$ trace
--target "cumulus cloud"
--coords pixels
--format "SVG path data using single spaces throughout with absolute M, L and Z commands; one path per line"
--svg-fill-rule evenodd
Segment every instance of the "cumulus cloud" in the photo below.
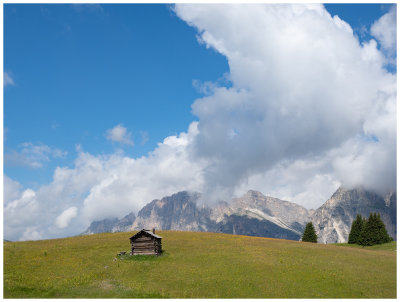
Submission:
M 371 27 L 371 34 L 377 38 L 383 49 L 388 51 L 393 56 L 396 52 L 396 36 L 397 38 L 396 29 L 396 5 L 393 5 L 389 11 L 389 12 L 384 15 L 376 21 L 375 21 Z
M 367 188 L 383 193 L 395 189 L 396 177 L 396 77 L 384 68 L 387 58 L 374 39 L 361 45 L 348 24 L 336 16 L 332 16 L 320 5 L 194 5 L 178 4 L 174 8 L 177 15 L 198 31 L 198 41 L 227 57 L 230 70 L 228 77 L 230 85 L 219 83 L 193 83 L 206 94 L 193 102 L 192 110 L 199 121 L 191 123 L 187 131 L 164 139 L 155 150 L 140 158 L 131 158 L 120 151 L 113 154 L 96 156 L 84 151 L 82 146 L 77 146 L 77 158 L 72 166 L 56 168 L 52 182 L 35 190 L 23 189 L 11 179 L 6 179 L 7 202 L 4 210 L 6 238 L 19 239 L 59 237 L 81 233 L 93 220 L 123 216 L 132 211 L 136 212 L 152 200 L 183 190 L 204 192 L 204 202 L 211 202 L 240 195 L 252 188 L 272 196 L 296 202 L 310 208 L 316 208 L 326 201 L 339 185 L 352 186 L 363 185 Z M 112 141 L 124 144 L 133 144 L 130 133 L 121 124 L 107 131 L 106 137 Z
M 132 134 L 129 132 L 127 130 L 122 124 L 117 124 L 114 128 L 107 130 L 106 134 L 106 138 L 111 141 L 121 143 L 121 144 L 132 145 L 134 144 L 132 138 L 131 139 Z
M 44 239 L 40 231 L 36 230 L 38 229 L 34 227 L 29 227 L 25 229 L 22 235 L 22 236 L 18 239 L 22 241 L 31 240 L 39 240 Z
M 292 163 L 309 158 L 330 157 L 333 150 L 344 148 L 360 161 L 347 162 L 348 170 L 357 168 L 360 174 L 369 169 L 383 174 L 370 173 L 356 184 L 373 183 L 378 179 L 390 179 L 395 171 L 395 153 L 383 151 L 393 149 L 395 142 L 395 77 L 383 69 L 384 55 L 378 50 L 375 40 L 360 46 L 348 24 L 336 16 L 332 17 L 321 5 L 197 5 L 177 4 L 174 9 L 178 16 L 197 29 L 200 42 L 226 56 L 229 64 L 232 88 L 221 87 L 214 89 L 214 93 L 195 101 L 192 107 L 193 112 L 199 119 L 199 134 L 193 143 L 193 158 L 200 157 L 209 163 L 205 169 L 206 188 L 212 192 L 224 190 L 230 192 L 255 175 L 271 170 L 278 163 L 288 161 Z M 357 137 L 365 137 L 369 135 L 376 136 L 379 141 L 374 144 L 363 144 L 362 148 L 368 149 L 371 154 L 384 156 L 386 160 L 376 161 L 360 160 L 362 156 L 357 150 L 346 148 Z M 330 165 L 330 175 L 343 182 L 348 179 L 337 165 Z M 382 123 L 381 129 L 375 127 L 376 118 Z M 365 157 L 368 152 L 363 149 Z
M 5 72 L 3 72 L 3 87 L 5 87 L 11 85 L 15 85 L 14 81 L 9 73 Z
M 77 216 L 77 208 L 75 207 L 71 207 L 65 210 L 56 218 L 55 223 L 58 228 L 62 229 L 68 226 L 71 220 Z
M 252 174 L 244 181 L 240 185 L 236 187 L 233 195 L 240 196 L 246 192 L 250 187 L 261 192 L 268 196 L 280 197 L 283 200 L 289 200 L 310 208 L 316 209 L 334 193 L 340 185 L 340 182 L 332 175 L 330 165 L 330 159 L 323 157 L 311 157 L 295 160 L 285 160 L 278 163 L 268 170 L 264 172 Z
M 16 199 L 20 196 L 23 186 L 18 182 L 13 180 L 6 175 L 3 175 L 3 188 L 7 188 L 3 193 L 3 197 L 4 205 L 8 204 L 7 203 Z
M 136 212 L 152 200 L 184 190 L 195 191 L 201 191 L 203 186 L 202 165 L 191 161 L 187 149 L 197 134 L 197 123 L 193 122 L 187 132 L 165 138 L 163 142 L 159 143 L 157 148 L 148 155 L 136 159 L 126 156 L 122 153 L 95 156 L 89 153 L 84 152 L 82 147 L 77 148 L 78 155 L 72 167 L 57 167 L 54 173 L 53 180 L 50 184 L 40 187 L 36 192 L 29 189 L 13 200 L 5 208 L 5 233 L 7 238 L 14 240 L 22 238 L 27 239 L 31 229 L 41 231 L 40 235 L 47 238 L 60 237 L 83 232 L 93 220 L 115 217 L 121 217 L 132 211 Z M 15 198 L 16 194 L 11 194 L 12 186 L 8 186 L 4 189 Z M 29 220 L 20 219 L 29 213 Z M 8 177 L 7 183 L 13 183 Z M 23 237 L 20 235 L 27 231 Z
M 41 213 L 39 211 L 40 204 L 38 202 L 36 198 L 36 194 L 32 189 L 27 189 L 22 192 L 20 196 L 4 205 L 4 237 L 9 240 L 24 240 L 29 239 L 27 234 L 32 230 L 38 219 Z M 5 187 L 5 191 L 10 190 L 9 187 Z M 36 237 L 30 239 L 38 239 L 37 235 Z M 36 235 L 39 233 L 35 233 Z
M 50 161 L 51 159 L 60 158 L 64 158 L 68 153 L 59 149 L 50 147 L 44 144 L 40 144 L 36 145 L 30 142 L 26 142 L 19 145 L 17 150 L 10 150 L 4 154 L 5 164 L 12 166 L 18 166 L 34 168 L 39 168 L 43 167 L 43 164 Z

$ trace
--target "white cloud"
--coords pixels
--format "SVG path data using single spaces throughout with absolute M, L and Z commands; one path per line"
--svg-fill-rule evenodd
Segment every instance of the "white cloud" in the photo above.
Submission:
M 3 72 L 3 87 L 5 87 L 11 85 L 15 85 L 14 81 L 9 73 L 5 72 Z
M 217 88 L 221 86 L 217 84 L 219 83 L 209 82 L 211 81 L 202 82 L 198 80 L 194 80 L 192 81 L 192 85 L 196 90 L 196 91 L 204 95 L 208 95 L 213 94 L 216 89 Z
M 34 227 L 28 227 L 23 233 L 19 240 L 23 241 L 30 240 L 39 240 L 43 239 L 43 237 L 41 233 Z
M 3 175 L 3 185 L 4 191 L 3 189 L 4 205 L 5 205 L 11 201 L 18 199 L 21 193 L 23 187 L 22 186 L 19 182 L 13 180 L 6 175 Z
M 27 238 L 29 232 L 25 234 L 24 233 L 33 227 L 37 222 L 37 220 L 41 214 L 39 210 L 40 206 L 36 198 L 36 193 L 30 189 L 26 189 L 15 199 L 11 201 L 4 205 L 4 235 L 5 239 L 12 240 L 16 240 L 22 237 Z M 3 184 L 6 186 L 4 191 L 10 190 L 9 182 Z M 36 237 L 31 239 L 37 239 Z
M 123 144 L 130 145 L 134 145 L 133 141 L 131 137 L 132 133 L 126 131 L 128 130 L 121 124 L 117 124 L 114 128 L 107 130 L 106 134 L 106 138 L 109 140 Z
M 77 208 L 75 207 L 70 207 L 62 212 L 56 219 L 55 222 L 56 226 L 61 229 L 66 228 L 69 224 L 71 220 L 77 216 Z
M 371 34 L 377 38 L 383 49 L 388 50 L 392 56 L 396 53 L 396 36 L 397 38 L 396 29 L 397 24 L 396 19 L 396 5 L 394 4 L 391 8 L 389 12 L 384 15 L 379 19 L 372 24 L 371 29 Z
M 4 154 L 5 164 L 13 166 L 20 166 L 34 168 L 39 168 L 43 167 L 43 164 L 55 158 L 64 158 L 68 153 L 57 148 L 53 148 L 43 144 L 34 145 L 34 144 L 29 142 L 25 142 L 18 146 L 19 151 L 15 150 L 10 150 Z
M 270 169 L 264 172 L 253 174 L 248 177 L 247 181 L 242 182 L 241 185 L 236 187 L 234 195 L 239 196 L 243 194 L 250 188 L 260 191 L 269 196 L 279 197 L 284 200 L 288 200 L 314 209 L 318 208 L 321 204 L 324 201 L 334 193 L 340 185 L 339 181 L 330 173 L 330 163 L 329 159 L 320 157 L 319 158 L 311 157 L 305 159 L 281 161 Z
M 389 180 L 395 170 L 395 154 L 384 150 L 392 150 L 395 145 L 395 88 L 396 78 L 383 68 L 385 59 L 373 40 L 360 46 L 349 25 L 337 17 L 331 17 L 322 5 L 196 5 L 176 4 L 175 9 L 178 16 L 197 29 L 200 42 L 226 56 L 230 69 L 231 88 L 214 88 L 213 93 L 195 101 L 192 107 L 193 112 L 199 119 L 199 135 L 194 139 L 193 158 L 200 157 L 209 164 L 205 169 L 206 188 L 211 191 L 210 196 L 225 190 L 231 194 L 255 175 L 268 174 L 280 163 L 315 160 L 316 158 L 331 159 L 333 150 L 339 157 L 346 151 L 350 157 L 362 158 L 359 149 L 350 149 L 346 147 L 355 142 L 357 137 L 376 136 L 379 141 L 375 143 L 362 143 L 362 155 L 383 159 L 371 161 L 347 162 L 348 167 L 357 168 L 360 175 L 369 169 L 379 173 L 368 173 L 356 183 L 373 184 L 379 179 Z M 327 171 L 321 174 L 320 167 L 314 167 L 309 184 L 315 183 L 315 187 L 303 186 L 303 193 L 318 190 L 317 183 L 310 181 L 319 175 L 326 175 L 331 184 L 347 181 L 351 176 L 345 177 L 339 165 L 322 165 Z M 304 181 L 294 179 L 286 185 L 293 187 Z M 295 199 L 301 192 L 285 195 Z M 263 191 L 270 191 L 272 187 L 265 183 Z M 369 129 L 379 120 L 382 126 Z M 303 204 L 309 206 L 310 202 L 303 200 Z M 394 181 L 389 181 L 392 190 Z

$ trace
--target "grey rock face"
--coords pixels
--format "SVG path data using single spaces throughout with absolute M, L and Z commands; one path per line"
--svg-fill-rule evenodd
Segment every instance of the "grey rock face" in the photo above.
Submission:
M 205 206 L 198 206 L 197 202 L 201 195 L 197 193 L 190 193 L 183 191 L 161 199 L 154 200 L 140 210 L 135 219 L 133 212 L 120 220 L 116 219 L 106 219 L 101 221 L 93 222 L 84 234 L 89 234 L 101 232 L 112 232 L 154 228 L 166 230 L 204 231 L 230 233 L 234 234 L 299 240 L 305 224 L 309 219 L 311 212 L 296 204 L 274 198 L 267 197 L 256 191 L 250 191 L 242 197 L 234 199 L 231 203 L 221 202 L 212 208 Z
M 318 242 L 325 243 L 347 242 L 352 223 L 358 213 L 367 218 L 371 212 L 376 212 L 380 214 L 381 218 L 385 224 L 388 232 L 390 236 L 396 239 L 396 194 L 390 194 L 384 198 L 374 193 L 359 188 L 348 190 L 341 187 L 336 191 L 328 201 L 315 211 L 312 217 L 312 221 L 316 230 L 318 237 Z
M 91 223 L 87 230 L 83 233 L 81 234 L 86 235 L 90 234 L 101 233 L 112 232 L 112 230 L 115 224 L 118 223 L 118 219 L 116 218 L 112 219 L 106 219 L 99 221 L 95 221 Z
M 384 198 L 360 188 L 349 190 L 340 187 L 327 202 L 316 210 L 308 210 L 301 206 L 290 202 L 266 196 L 256 191 L 249 191 L 241 197 L 233 199 L 230 203 L 222 201 L 213 207 L 199 206 L 197 202 L 202 194 L 183 191 L 161 199 L 154 200 L 140 210 L 136 218 L 133 212 L 121 219 L 109 219 L 93 222 L 84 234 L 136 230 L 144 228 L 151 229 L 220 232 L 243 235 L 258 236 L 296 240 L 300 239 L 307 222 L 312 221 L 316 230 L 319 243 L 347 242 L 352 222 L 358 213 L 367 218 L 370 212 L 379 212 L 389 234 L 396 240 L 396 194 L 389 194 Z
M 135 215 L 132 211 L 131 213 L 127 215 L 121 219 L 116 218 L 112 219 L 106 219 L 99 221 L 94 221 L 83 234 L 84 235 L 99 233 L 112 232 L 120 232 L 127 231 L 130 229 L 132 224 L 135 220 Z
M 136 218 L 135 214 L 132 212 L 130 213 L 118 221 L 113 227 L 111 232 L 119 232 L 128 231 L 135 220 Z
M 313 210 L 309 210 L 297 204 L 271 197 L 265 196 L 261 193 L 257 191 L 249 190 L 244 196 L 232 200 L 232 205 L 233 213 L 242 213 L 244 210 L 248 216 L 256 218 L 259 217 L 269 221 L 278 225 L 282 228 L 287 229 L 297 234 L 301 235 L 307 222 L 311 221 L 311 215 L 313 214 Z
M 287 228 L 284 228 L 277 224 L 268 220 L 262 219 L 253 218 L 250 216 L 246 216 L 233 214 L 229 216 L 226 216 L 224 220 L 218 223 L 215 231 L 222 233 L 243 235 L 264 237 L 285 239 L 294 240 L 299 240 L 301 236 L 296 232 Z
M 210 219 L 211 210 L 205 207 L 201 208 L 197 208 L 196 201 L 200 198 L 200 193 L 190 193 L 183 191 L 161 199 L 162 200 L 154 200 L 141 209 L 138 214 L 137 218 L 132 225 L 132 229 L 153 228 L 165 230 L 205 231 L 212 229 L 213 224 Z
M 242 197 L 234 200 L 229 204 L 225 202 L 218 203 L 215 207 L 211 208 L 204 206 L 200 208 L 195 204 L 200 197 L 199 193 L 180 192 L 171 196 L 159 200 L 155 200 L 148 204 L 138 213 L 138 217 L 132 225 L 132 229 L 153 228 L 169 230 L 207 231 L 228 233 L 244 235 L 291 239 L 298 240 L 305 223 L 310 216 L 309 212 L 301 206 L 274 198 L 267 197 L 256 191 L 250 191 Z

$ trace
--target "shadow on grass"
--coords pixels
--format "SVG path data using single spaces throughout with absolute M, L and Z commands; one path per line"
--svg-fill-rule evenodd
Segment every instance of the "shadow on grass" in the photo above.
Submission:
M 19 286 L 14 288 L 13 288 L 11 292 L 6 291 L 4 294 L 4 298 L 16 298 L 20 299 L 33 298 L 48 298 L 52 299 L 57 298 L 69 299 L 74 298 L 78 298 L 82 299 L 87 298 L 95 298 L 99 299 L 110 298 L 135 298 L 133 299 L 142 298 L 168 298 L 168 296 L 157 292 L 147 292 L 136 289 L 117 288 L 110 290 L 102 290 L 97 287 L 70 288 L 56 289 L 41 289 Z
M 45 290 L 47 289 L 34 288 L 26 286 L 16 286 L 9 290 L 5 290 L 4 293 L 4 297 L 5 299 L 10 298 L 30 298 L 34 297 L 51 298 L 55 296 L 56 296 L 57 292 L 53 289 Z

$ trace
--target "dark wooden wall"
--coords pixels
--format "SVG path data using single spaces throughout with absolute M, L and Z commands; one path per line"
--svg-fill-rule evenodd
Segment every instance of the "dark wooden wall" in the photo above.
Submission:
M 131 240 L 131 254 L 134 255 L 155 255 L 160 254 L 162 250 L 161 247 L 161 239 L 152 237 L 151 236 L 147 236 L 144 234 L 141 235 L 133 240 Z

